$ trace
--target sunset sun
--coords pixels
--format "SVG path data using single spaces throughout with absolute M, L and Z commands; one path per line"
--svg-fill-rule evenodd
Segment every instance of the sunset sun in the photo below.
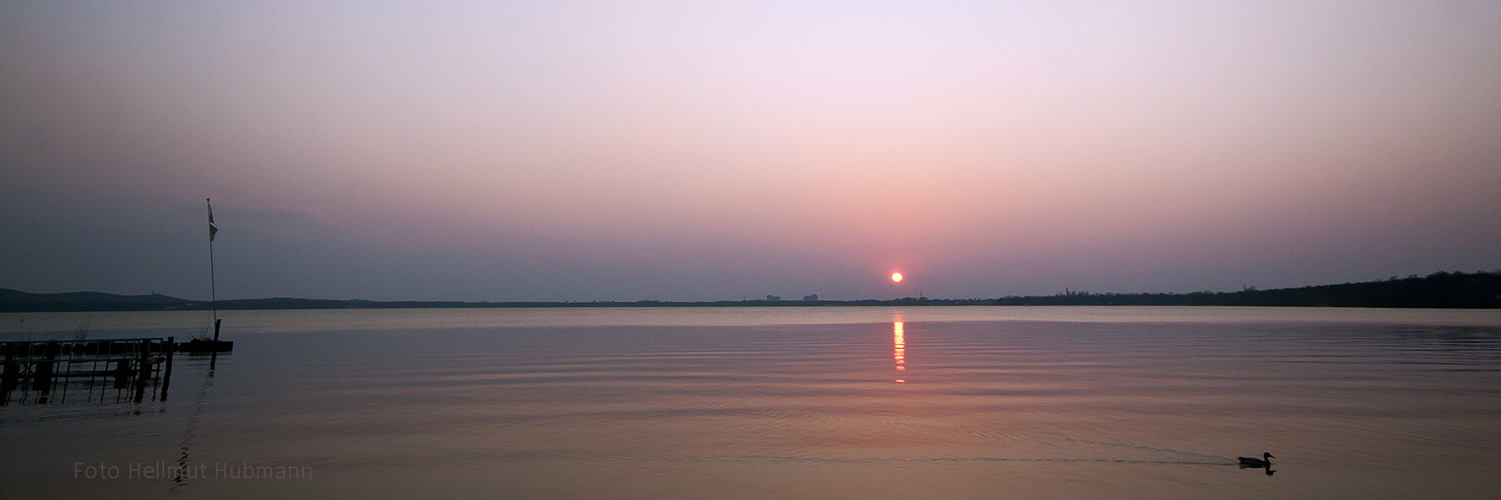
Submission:
M 895 272 L 891 274 L 890 278 L 893 283 L 900 283 L 903 279 L 903 275 L 899 272 Z

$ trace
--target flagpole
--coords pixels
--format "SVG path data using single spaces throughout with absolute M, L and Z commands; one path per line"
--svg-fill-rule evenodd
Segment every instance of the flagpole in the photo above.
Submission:
M 219 339 L 220 321 L 217 315 L 216 294 L 216 281 L 214 267 L 213 244 L 214 235 L 216 228 L 214 224 L 210 199 L 206 198 L 206 205 L 208 208 L 208 213 L 210 229 L 209 242 L 211 281 L 211 307 L 213 312 L 214 326 L 214 335 L 213 340 L 217 342 Z

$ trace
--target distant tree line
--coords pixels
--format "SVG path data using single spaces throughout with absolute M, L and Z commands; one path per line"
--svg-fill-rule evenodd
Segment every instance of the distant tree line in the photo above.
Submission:
M 1014 296 L 992 299 L 948 299 L 916 298 L 848 300 L 819 300 L 816 295 L 807 295 L 801 301 L 782 300 L 780 296 L 768 295 L 766 300 L 683 302 L 647 300 L 628 302 L 472 302 L 450 301 L 388 301 L 282 298 L 220 300 L 216 305 L 220 310 L 275 309 L 359 309 L 569 307 L 738 307 L 877 306 L 1014 305 L 1042 306 L 1087 305 L 1223 306 L 1360 307 L 1393 308 L 1501 308 L 1501 272 L 1438 272 L 1425 277 L 1412 276 L 1381 281 L 1269 290 L 1246 289 L 1235 292 L 1149 293 L 1138 294 L 1071 292 L 1050 296 Z M 157 294 L 129 296 L 97 292 L 36 294 L 0 288 L 0 312 L 138 311 L 147 310 L 208 310 L 210 302 L 183 299 Z
M 1131 294 L 1074 292 L 1050 296 L 1015 296 L 996 299 L 992 303 L 999 305 L 1117 305 L 1204 306 L 1368 307 L 1377 308 L 1501 308 L 1501 272 L 1482 272 L 1473 273 L 1453 272 L 1438 272 L 1425 277 L 1412 276 L 1381 281 L 1327 285 L 1268 290 L 1247 289 L 1235 292 L 1150 293 Z

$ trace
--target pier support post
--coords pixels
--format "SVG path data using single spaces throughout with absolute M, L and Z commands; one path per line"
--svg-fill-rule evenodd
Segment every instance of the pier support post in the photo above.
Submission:
M 150 351 L 150 340 L 144 340 L 140 342 L 139 371 L 136 382 L 136 393 L 134 398 L 134 402 L 139 403 L 143 401 L 146 384 L 150 376 L 150 361 L 149 357 Z
M 7 404 L 12 391 L 16 389 L 19 379 L 19 375 L 20 369 L 19 364 L 14 361 L 14 354 L 8 351 L 6 351 L 3 370 L 3 375 L 0 375 L 0 405 Z
M 173 362 L 175 355 L 175 337 L 169 336 L 166 340 L 164 352 L 166 357 L 164 371 L 162 378 L 160 401 L 166 401 L 172 372 Z

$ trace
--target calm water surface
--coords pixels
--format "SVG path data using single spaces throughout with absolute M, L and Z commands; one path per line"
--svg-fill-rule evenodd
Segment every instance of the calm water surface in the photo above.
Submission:
M 1231 308 L 949 307 L 945 308 L 766 308 L 535 309 L 225 312 L 226 334 L 237 346 L 210 371 L 207 358 L 179 356 L 168 401 L 138 404 L 71 400 L 58 404 L 15 403 L 0 408 L 0 497 L 312 498 L 333 497 L 606 498 L 1327 498 L 1491 497 L 1501 485 L 1501 311 Z M 0 340 L 68 338 L 79 324 L 89 324 L 90 338 L 191 335 L 208 321 L 201 312 L 0 315 Z M 207 474 L 180 480 L 129 478 L 131 466 L 201 465 Z M 310 470 L 311 478 L 227 477 L 242 466 Z M 1235 457 L 1274 453 L 1274 473 L 1237 467 Z M 88 465 L 120 468 L 118 479 L 89 479 L 78 471 Z

